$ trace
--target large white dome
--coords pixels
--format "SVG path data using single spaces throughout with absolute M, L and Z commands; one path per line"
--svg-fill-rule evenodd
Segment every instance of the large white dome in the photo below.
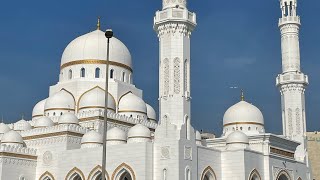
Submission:
M 223 124 L 224 126 L 228 125 L 237 124 L 256 124 L 263 125 L 264 123 L 264 119 L 261 111 L 255 106 L 245 101 L 240 101 L 240 102 L 230 107 L 225 113 L 223 119 Z
M 1 137 L 1 142 L 2 144 L 13 145 L 23 146 L 24 143 L 23 140 L 22 136 L 17 132 L 13 130 L 12 130 L 8 132 L 3 134 L 2 139 Z
M 52 110 L 61 109 L 66 110 L 74 110 L 75 108 L 75 101 L 73 96 L 68 92 L 64 90 L 62 90 L 54 94 L 46 100 L 45 107 L 45 111 Z
M 34 118 L 44 116 L 44 114 L 45 104 L 47 99 L 45 99 L 41 101 L 36 104 L 33 109 L 32 114 L 32 118 Z
M 77 125 L 79 124 L 79 120 L 76 116 L 75 114 L 71 113 L 65 113 L 59 117 L 58 124 L 73 124 Z
M 10 130 L 9 126 L 5 125 L 7 124 L 1 123 L 0 124 L 0 134 L 3 134 L 10 131 L 11 129 Z
M 156 113 L 152 106 L 151 106 L 148 104 L 146 104 L 147 109 L 147 113 L 148 119 L 153 121 L 156 122 Z
M 45 117 L 38 118 L 40 119 L 35 120 L 34 127 L 37 128 L 42 128 L 54 126 L 54 122 L 49 118 L 44 116 Z
M 62 56 L 61 62 L 61 66 L 68 63 L 81 60 L 106 60 L 107 54 L 107 40 L 103 31 L 99 30 L 94 31 L 86 34 L 79 37 L 74 40 L 66 47 Z M 114 37 L 110 39 L 110 61 L 116 63 L 127 66 L 132 68 L 131 55 L 128 49 L 121 41 Z
M 82 95 L 79 101 L 79 110 L 89 109 L 96 108 L 104 108 L 105 106 L 105 92 L 102 88 L 98 87 L 95 87 L 95 88 L 89 91 Z M 108 108 L 114 111 L 116 110 L 116 103 L 114 98 L 109 92 L 108 97 Z
M 131 93 L 129 93 L 125 95 L 120 99 L 119 106 L 119 112 L 138 112 L 142 113 L 147 114 L 147 107 L 145 102 L 139 97 L 130 92 Z

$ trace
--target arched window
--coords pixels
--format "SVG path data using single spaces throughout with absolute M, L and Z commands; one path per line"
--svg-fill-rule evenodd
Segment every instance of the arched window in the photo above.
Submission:
M 72 79 L 72 70 L 70 69 L 68 73 L 68 78 L 71 79 Z
M 54 112 L 53 115 L 54 116 L 57 114 Z
M 95 71 L 95 78 L 100 78 L 100 68 L 96 68 Z
M 89 173 L 88 180 L 101 180 L 102 178 L 102 172 L 101 172 L 102 170 L 100 165 L 97 166 Z M 110 180 L 109 177 L 108 173 L 106 171 L 106 180 Z
M 85 68 L 81 68 L 80 75 L 80 77 L 85 77 Z
M 186 114 L 185 118 L 185 122 L 186 132 L 186 139 L 190 140 L 190 121 L 188 116 Z
M 187 168 L 185 174 L 186 172 L 185 176 L 185 180 L 191 180 L 191 173 L 189 168 Z
M 117 167 L 113 174 L 111 179 L 114 180 L 136 180 L 135 174 L 132 168 L 126 164 L 125 163 L 121 164 L 121 165 Z
M 163 180 L 167 180 L 167 169 L 164 169 L 163 172 Z
M 40 176 L 39 180 L 55 180 L 53 176 L 50 172 L 46 171 L 48 172 L 46 172 Z
M 291 180 L 290 176 L 285 170 L 281 170 L 283 171 L 280 171 L 276 179 L 277 180 Z
M 69 180 L 83 180 L 79 174 L 75 173 L 75 174 L 71 176 Z
M 216 180 L 216 176 L 212 168 L 211 167 L 207 167 L 203 172 L 201 178 L 201 180 Z
M 255 168 L 250 174 L 249 179 L 250 180 L 261 180 L 261 177 L 259 173 Z
M 122 72 L 122 81 L 125 82 L 126 82 L 126 77 L 125 79 L 126 73 L 124 72 Z
M 110 72 L 110 79 L 113 79 L 114 77 L 114 69 L 111 69 Z

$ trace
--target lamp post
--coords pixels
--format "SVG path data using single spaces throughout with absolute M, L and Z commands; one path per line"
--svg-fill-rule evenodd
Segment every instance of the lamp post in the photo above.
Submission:
M 113 36 L 113 32 L 111 29 L 107 29 L 105 33 L 105 37 L 107 38 L 107 51 L 106 68 L 106 76 L 105 93 L 105 103 L 104 120 L 103 138 L 103 143 L 102 166 L 102 180 L 105 180 L 106 168 L 106 147 L 107 129 L 107 120 L 108 102 L 108 89 L 109 69 L 109 48 L 110 40 Z

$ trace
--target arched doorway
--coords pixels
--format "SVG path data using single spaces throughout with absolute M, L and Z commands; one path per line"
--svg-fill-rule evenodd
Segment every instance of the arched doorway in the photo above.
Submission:
M 76 168 L 74 168 L 71 170 L 70 170 L 65 179 L 66 180 L 85 180 L 85 177 L 82 171 L 79 169 L 75 167 Z
M 205 169 L 202 174 L 201 179 L 202 180 L 216 180 L 216 176 L 212 168 L 210 166 L 206 168 Z
M 128 165 L 124 163 L 122 164 L 115 169 L 113 174 L 111 180 L 136 180 L 135 174 L 132 168 Z
M 287 171 L 283 170 L 281 171 L 280 171 L 276 179 L 277 180 L 291 180 L 290 176 Z
M 259 173 L 256 169 L 255 169 L 251 171 L 249 178 L 249 180 L 261 180 L 261 177 Z
M 132 178 L 129 172 L 125 172 L 120 176 L 119 180 L 132 180 Z

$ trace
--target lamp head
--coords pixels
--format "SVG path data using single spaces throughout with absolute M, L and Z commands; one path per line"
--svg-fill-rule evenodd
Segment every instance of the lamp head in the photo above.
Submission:
M 105 37 L 109 39 L 113 37 L 113 33 L 112 29 L 107 29 L 105 33 Z

